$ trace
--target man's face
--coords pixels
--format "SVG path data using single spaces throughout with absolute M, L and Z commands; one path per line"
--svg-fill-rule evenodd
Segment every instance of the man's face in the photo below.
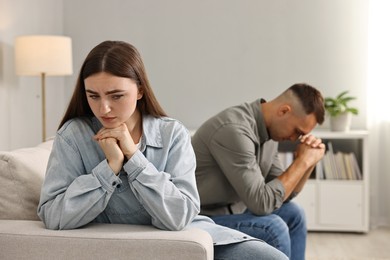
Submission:
M 315 115 L 313 114 L 299 116 L 294 114 L 290 112 L 291 113 L 286 113 L 276 117 L 268 128 L 269 133 L 272 140 L 277 141 L 293 141 L 297 140 L 301 136 L 310 133 L 317 123 Z

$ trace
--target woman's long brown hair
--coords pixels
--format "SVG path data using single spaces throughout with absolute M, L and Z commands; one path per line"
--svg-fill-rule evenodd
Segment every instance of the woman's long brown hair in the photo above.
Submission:
M 65 122 L 73 118 L 87 116 L 93 116 L 93 112 L 90 108 L 86 97 L 84 81 L 87 77 L 100 72 L 106 72 L 116 76 L 129 78 L 135 81 L 143 96 L 137 103 L 137 107 L 143 115 L 151 115 L 155 117 L 162 117 L 166 115 L 156 98 L 150 85 L 142 59 L 139 53 L 135 47 L 128 43 L 120 41 L 104 41 L 92 49 L 86 58 L 81 68 L 77 81 L 74 92 L 64 116 L 60 123 L 59 128 L 63 126 Z

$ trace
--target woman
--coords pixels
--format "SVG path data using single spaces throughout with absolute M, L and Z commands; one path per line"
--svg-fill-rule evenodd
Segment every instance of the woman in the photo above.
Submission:
M 242 259 L 284 259 L 284 255 L 267 244 L 239 232 L 215 224 L 208 217 L 198 216 L 200 205 L 195 179 L 195 158 L 188 131 L 180 122 L 167 117 L 154 95 L 149 83 L 141 57 L 137 50 L 128 43 L 116 41 L 106 41 L 95 47 L 88 55 L 82 66 L 72 98 L 55 138 L 50 158 L 38 208 L 38 214 L 48 229 L 73 229 L 92 222 L 152 225 L 160 229 L 169 230 L 180 230 L 188 226 L 198 227 L 210 233 L 215 243 L 215 258 L 234 259 L 234 254 L 239 254 Z

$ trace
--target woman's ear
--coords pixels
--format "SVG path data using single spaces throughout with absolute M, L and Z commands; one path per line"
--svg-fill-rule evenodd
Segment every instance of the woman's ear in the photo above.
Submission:
M 143 88 L 141 87 L 138 88 L 137 100 L 140 100 L 143 96 Z

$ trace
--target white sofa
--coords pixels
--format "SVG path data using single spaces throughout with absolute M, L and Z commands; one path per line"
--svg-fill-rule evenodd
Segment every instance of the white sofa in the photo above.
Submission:
M 193 228 L 180 231 L 163 231 L 150 226 L 109 224 L 91 224 L 79 229 L 59 231 L 45 229 L 43 224 L 39 219 L 36 213 L 42 183 L 52 144 L 52 139 L 35 147 L 0 152 L 0 259 L 133 259 L 140 259 L 144 260 L 151 259 L 213 259 L 213 243 L 210 235 L 205 231 Z

